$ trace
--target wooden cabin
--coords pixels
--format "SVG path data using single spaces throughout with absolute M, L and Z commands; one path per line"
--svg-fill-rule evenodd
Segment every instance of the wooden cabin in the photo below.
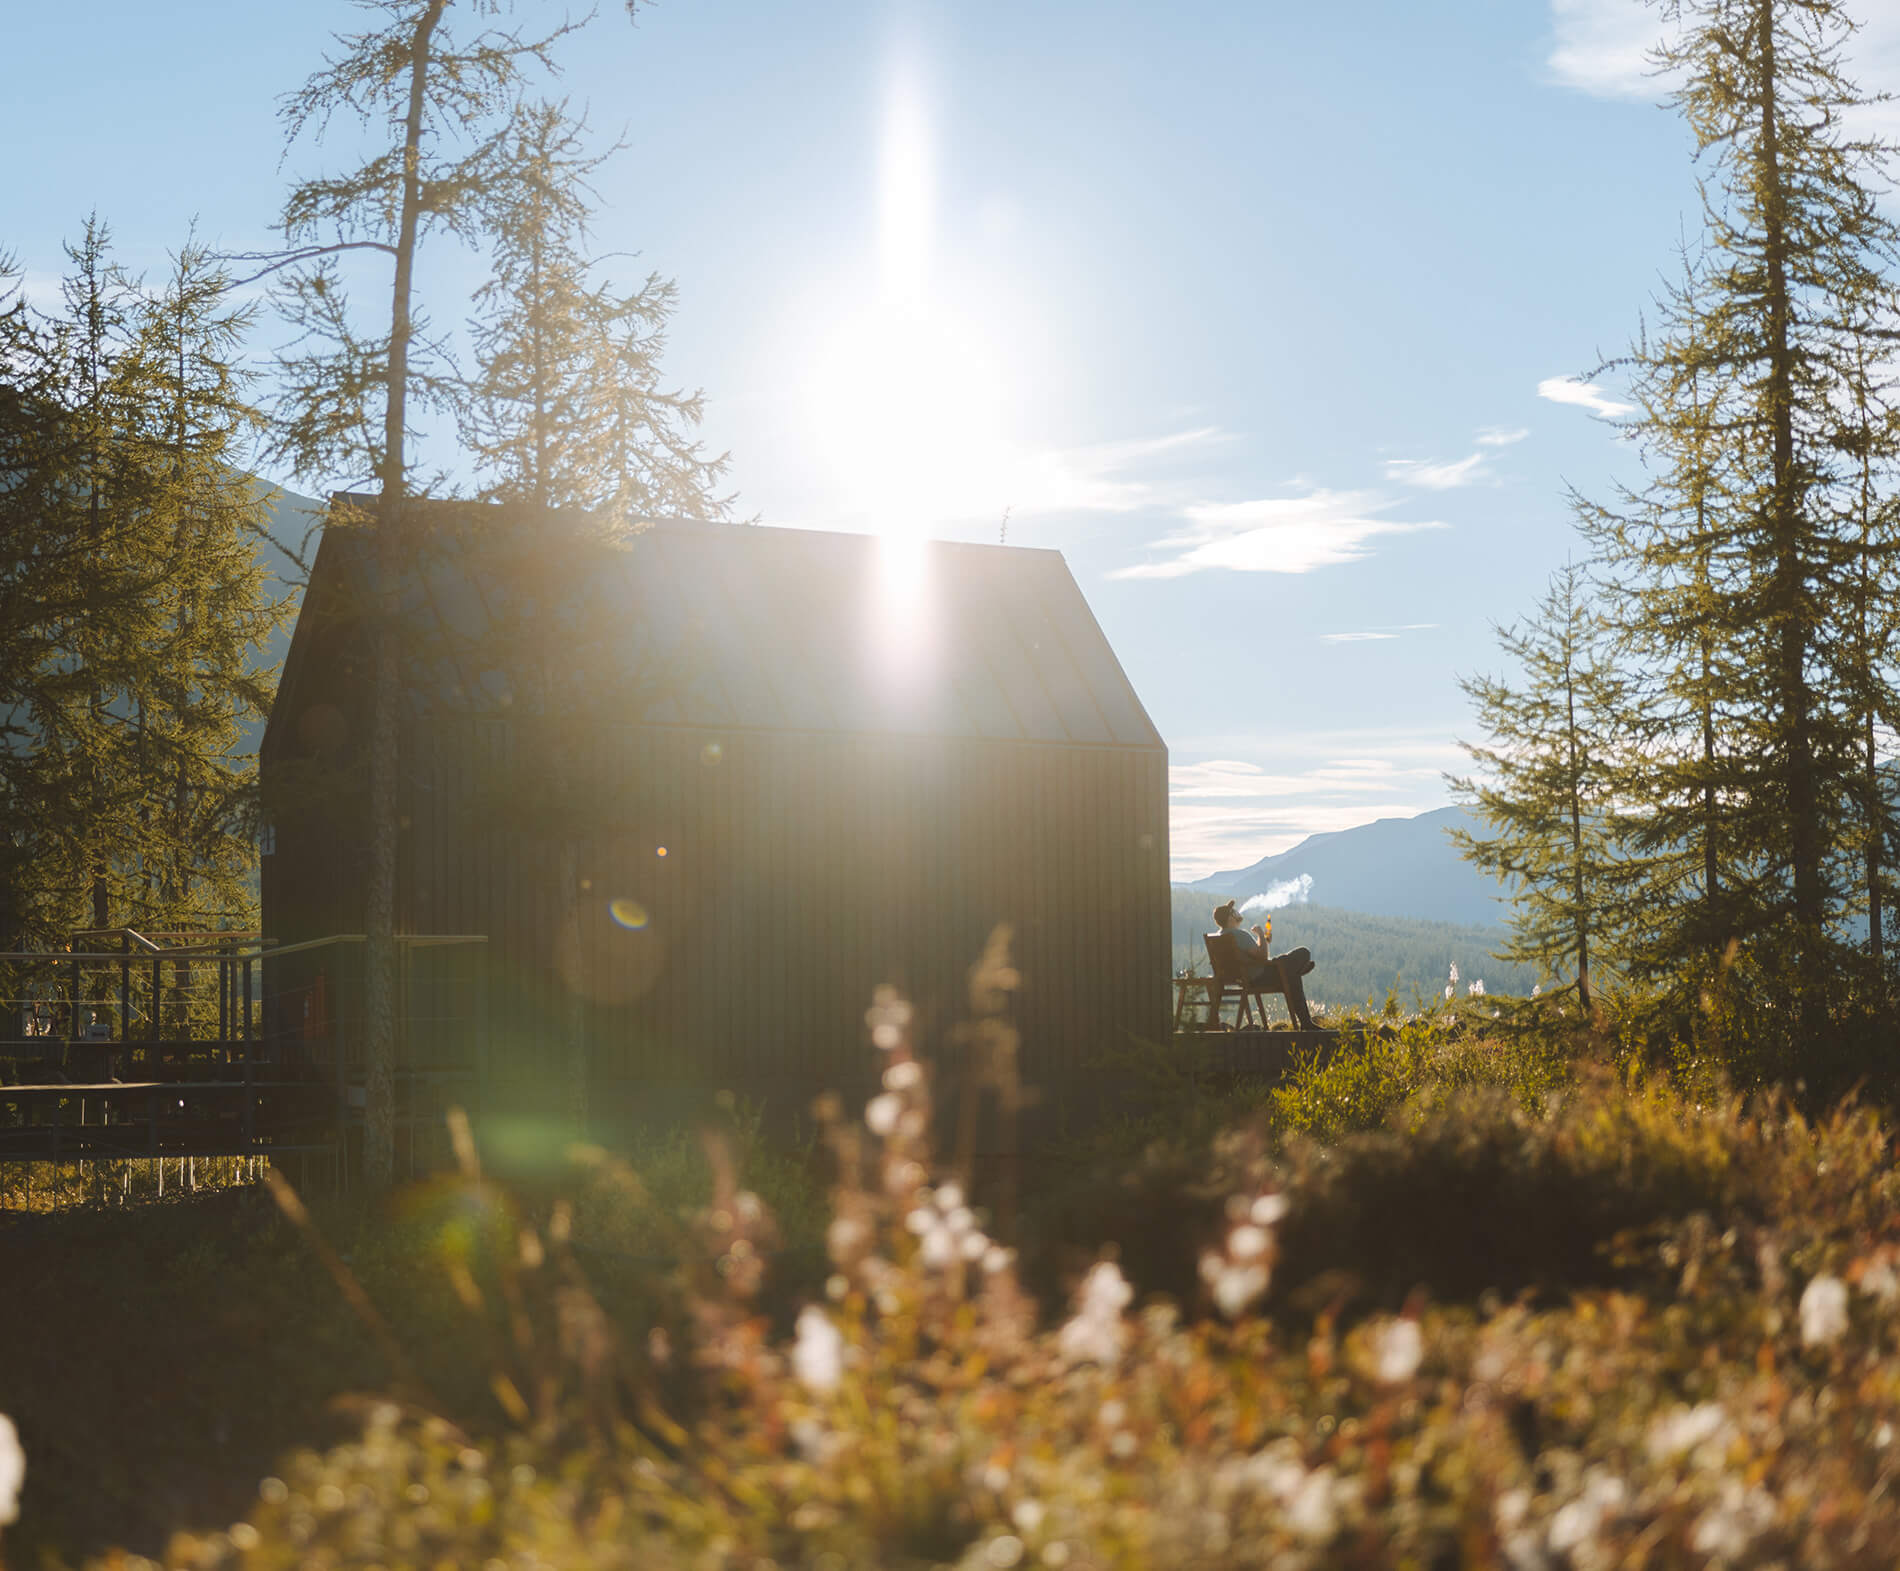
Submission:
M 501 1096 L 530 1096 L 582 1009 L 599 1109 L 652 1103 L 661 1087 L 721 1087 L 783 1107 L 827 1086 L 860 1087 L 874 1067 L 863 1016 L 877 984 L 894 983 L 917 1005 L 924 1053 L 948 1052 L 947 1028 L 963 1015 L 968 969 L 997 923 L 1012 929 L 1025 1079 L 1048 1086 L 1084 1072 L 1100 1050 L 1167 1034 L 1170 934 L 1166 750 L 1059 552 L 964 543 L 897 547 L 871 536 L 687 522 L 655 522 L 617 545 L 560 516 L 440 502 L 412 505 L 398 590 L 406 682 L 401 713 L 399 933 L 487 935 L 488 1071 Z M 364 929 L 371 533 L 332 523 L 321 542 L 262 748 L 270 808 L 261 873 L 264 930 L 280 944 Z

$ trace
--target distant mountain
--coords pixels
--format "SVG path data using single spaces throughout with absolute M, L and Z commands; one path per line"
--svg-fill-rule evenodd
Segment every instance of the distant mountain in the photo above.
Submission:
M 1465 861 L 1445 833 L 1452 828 L 1474 829 L 1479 821 L 1464 808 L 1452 806 L 1405 818 L 1387 818 L 1346 830 L 1312 835 L 1288 851 L 1263 858 L 1249 867 L 1215 874 L 1180 887 L 1242 898 L 1280 893 L 1279 906 L 1309 901 L 1334 909 L 1471 926 L 1496 926 L 1508 911 L 1500 884 Z

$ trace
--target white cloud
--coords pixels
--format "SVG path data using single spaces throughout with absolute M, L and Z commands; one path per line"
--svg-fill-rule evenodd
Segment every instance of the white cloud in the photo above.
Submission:
M 1554 36 L 1547 64 L 1556 82 L 1598 97 L 1659 99 L 1667 94 L 1670 85 L 1654 74 L 1648 56 L 1664 37 L 1664 26 L 1656 11 L 1639 0 L 1551 0 L 1551 18 Z
M 1555 377 L 1541 380 L 1537 388 L 1538 396 L 1553 402 L 1585 408 L 1602 417 L 1611 418 L 1633 413 L 1635 406 L 1615 400 L 1596 384 L 1573 377 Z
M 1398 639 L 1404 632 L 1434 629 L 1438 624 L 1404 624 L 1392 628 L 1371 630 L 1328 633 L 1320 635 L 1322 641 L 1330 643 L 1346 643 Z
M 1214 755 L 1170 767 L 1171 876 L 1182 883 L 1222 870 L 1246 866 L 1266 855 L 1286 850 L 1311 834 L 1353 827 L 1383 817 L 1406 817 L 1445 805 L 1444 771 L 1469 766 L 1457 744 L 1425 731 L 1375 730 L 1193 738 L 1173 744 L 1174 756 Z
M 1150 474 L 1132 473 L 1197 455 L 1229 440 L 1228 434 L 1211 426 L 1162 435 L 1018 455 L 1004 467 L 1005 477 L 989 487 L 1011 498 L 1012 510 L 1019 515 L 1076 511 L 1125 512 L 1166 502 L 1164 490 Z
M 1385 460 L 1384 467 L 1388 478 L 1411 486 L 1436 490 L 1452 489 L 1475 483 L 1487 474 L 1483 467 L 1485 456 L 1481 453 L 1474 453 L 1459 461 L 1439 462 L 1405 459 Z
M 1676 85 L 1673 77 L 1657 74 L 1647 56 L 1673 32 L 1653 6 L 1638 0 L 1551 0 L 1552 45 L 1546 64 L 1556 83 L 1602 98 L 1662 101 Z M 1900 7 L 1871 0 L 1854 8 L 1859 25 L 1850 40 L 1845 63 L 1849 75 L 1867 92 L 1900 90 Z M 1850 134 L 1892 137 L 1900 133 L 1900 102 L 1866 104 L 1845 117 Z
M 1521 441 L 1529 435 L 1528 428 L 1507 428 L 1495 426 L 1489 426 L 1480 429 L 1475 439 L 1478 445 L 1484 447 L 1505 447 Z
M 1297 498 L 1270 498 L 1234 503 L 1199 503 L 1183 508 L 1184 526 L 1153 544 L 1170 554 L 1167 559 L 1119 569 L 1110 576 L 1121 578 L 1171 578 L 1208 570 L 1301 574 L 1323 567 L 1359 560 L 1370 554 L 1366 542 L 1373 537 L 1447 527 L 1441 522 L 1391 520 L 1372 516 L 1394 507 L 1395 499 L 1370 491 L 1338 492 L 1322 489 Z

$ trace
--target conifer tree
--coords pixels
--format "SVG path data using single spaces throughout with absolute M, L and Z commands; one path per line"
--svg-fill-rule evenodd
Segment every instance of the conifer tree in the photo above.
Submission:
M 578 1127 L 587 1103 L 586 999 L 591 991 L 580 870 L 584 841 L 614 825 L 627 787 L 588 768 L 591 739 L 644 713 L 671 679 L 658 665 L 629 669 L 626 630 L 611 612 L 612 598 L 589 595 L 592 579 L 626 570 L 615 559 L 655 516 L 717 520 L 729 511 L 717 488 L 728 459 L 705 454 L 696 436 L 704 395 L 665 389 L 659 367 L 676 287 L 654 275 L 628 294 L 600 280 L 585 251 L 590 175 L 608 155 L 587 152 L 583 129 L 558 105 L 542 104 L 525 113 L 489 210 L 494 236 L 494 277 L 478 294 L 473 336 L 478 358 L 465 409 L 464 439 L 483 467 L 483 499 L 507 504 L 483 557 L 488 571 L 505 582 L 489 601 L 503 621 L 487 630 L 483 656 L 507 667 L 515 768 L 490 784 L 488 812 L 505 814 L 512 829 L 550 843 L 559 907 L 555 970 L 562 980 L 566 1115 Z
M 1794 997 L 1803 1038 L 1816 1038 L 1844 894 L 1842 848 L 1863 781 L 1846 629 L 1857 539 L 1843 527 L 1838 488 L 1854 479 L 1840 437 L 1855 422 L 1850 346 L 1863 332 L 1892 332 L 1900 313 L 1891 277 L 1900 235 L 1877 201 L 1888 147 L 1850 134 L 1845 125 L 1865 100 L 1843 72 L 1841 48 L 1853 25 L 1840 0 L 1665 0 L 1664 15 L 1685 25 L 1659 59 L 1681 75 L 1674 97 L 1715 177 L 1704 190 L 1706 299 L 1695 326 L 1721 381 L 1716 419 L 1731 471 L 1725 490 L 1727 552 L 1714 583 L 1728 659 L 1751 722 L 1729 780 L 1734 861 L 1752 871 L 1752 885 L 1731 908 L 1735 937 L 1780 971 L 1780 985 Z
M 230 370 L 246 317 L 224 306 L 223 281 L 195 243 L 181 251 L 172 284 L 154 296 L 112 262 L 107 228 L 94 218 L 74 246 L 60 314 L 42 317 L 16 298 L 0 316 L 5 392 L 0 407 L 0 603 L 0 794 L 13 834 L 7 853 L 8 941 L 41 947 L 83 927 L 248 925 L 251 779 L 240 728 L 268 707 L 269 683 L 257 660 L 277 614 L 263 593 L 252 547 L 264 510 L 235 463 L 247 415 Z
M 1603 621 L 1591 603 L 1584 569 L 1569 563 L 1554 578 L 1537 612 L 1527 623 L 1498 629 L 1499 643 L 1522 673 L 1517 680 L 1479 676 L 1462 682 L 1490 739 L 1487 744 L 1462 744 L 1484 774 L 1450 780 L 1454 793 L 1474 807 L 1490 833 L 1452 832 L 1467 858 L 1506 883 L 1515 897 L 1508 942 L 1499 957 L 1572 977 L 1584 1010 L 1593 1007 L 1594 973 L 1618 947 L 1628 869 L 1619 861 L 1615 790 L 1620 764 L 1614 749 L 1617 721 L 1627 712 L 1628 690 L 1611 662 Z
M 285 104 L 287 142 L 322 134 L 338 113 L 353 119 L 373 136 L 371 155 L 346 173 L 301 181 L 292 190 L 281 221 L 292 251 L 269 260 L 272 267 L 296 264 L 284 290 L 285 311 L 302 336 L 283 362 L 286 385 L 280 451 L 298 475 L 326 480 L 373 476 L 377 491 L 373 533 L 372 690 L 368 751 L 370 837 L 367 892 L 365 1180 L 373 1189 L 389 1183 L 394 1158 L 395 923 L 401 652 L 397 599 L 409 522 L 406 501 L 428 489 L 416 476 L 409 440 L 415 416 L 451 391 L 415 299 L 415 268 L 422 242 L 436 232 L 471 241 L 482 234 L 483 203 L 499 182 L 499 157 L 512 139 L 520 90 L 534 72 L 553 69 L 552 47 L 570 24 L 533 36 L 490 27 L 458 40 L 448 22 L 453 0 L 356 0 L 377 25 L 338 39 L 339 49 Z M 390 263 L 386 319 L 361 327 L 348 298 L 337 257 L 357 250 L 381 255 Z M 458 12 L 478 18 L 495 14 L 497 5 L 466 0 Z

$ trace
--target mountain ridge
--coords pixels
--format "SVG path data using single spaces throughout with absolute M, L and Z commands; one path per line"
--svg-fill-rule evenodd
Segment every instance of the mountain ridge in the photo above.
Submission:
M 1482 822 L 1464 807 L 1449 806 L 1409 817 L 1387 817 L 1347 829 L 1313 834 L 1286 851 L 1264 857 L 1246 867 L 1212 874 L 1175 887 L 1238 897 L 1268 896 L 1270 907 L 1310 902 L 1341 910 L 1484 927 L 1500 925 L 1507 913 L 1508 898 L 1501 884 L 1466 861 L 1447 835 L 1450 829 L 1478 830 Z

